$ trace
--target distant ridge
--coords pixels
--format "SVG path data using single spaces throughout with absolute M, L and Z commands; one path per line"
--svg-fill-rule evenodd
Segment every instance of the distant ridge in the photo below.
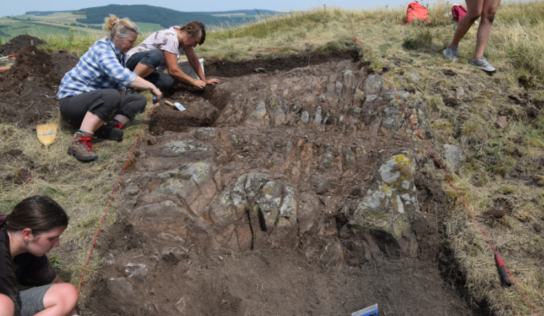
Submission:
M 160 25 L 165 28 L 170 26 L 184 24 L 194 20 L 198 20 L 208 25 L 227 25 L 231 26 L 252 21 L 257 13 L 251 10 L 227 11 L 230 12 L 249 13 L 253 16 L 244 17 L 243 15 L 238 17 L 220 16 L 214 16 L 211 14 L 233 14 L 235 13 L 213 12 L 215 13 L 203 12 L 183 12 L 161 7 L 145 5 L 109 5 L 107 6 L 85 8 L 80 10 L 72 11 L 75 14 L 84 14 L 87 18 L 77 19 L 77 22 L 88 24 L 100 24 L 104 22 L 104 18 L 110 14 L 114 14 L 119 17 L 127 17 L 136 22 L 155 23 Z M 263 10 L 269 14 L 271 14 L 275 11 Z

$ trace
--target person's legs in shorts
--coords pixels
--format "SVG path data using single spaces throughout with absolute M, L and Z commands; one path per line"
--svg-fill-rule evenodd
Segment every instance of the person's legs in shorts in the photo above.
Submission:
M 457 47 L 460 41 L 465 35 L 477 19 L 481 16 L 484 3 L 484 0 L 466 0 L 467 8 L 467 12 L 465 16 L 459 21 L 458 26 L 455 33 L 451 43 L 449 47 Z
M 56 284 L 51 284 L 39 287 L 35 287 L 28 290 L 23 291 L 19 293 L 19 302 L 21 306 L 21 312 L 22 316 L 42 316 L 75 315 L 74 311 L 78 298 L 78 293 L 74 286 L 68 283 L 60 283 Z
M 501 0 L 484 0 L 483 3 L 483 8 L 482 8 L 480 24 L 478 30 L 476 47 L 474 57 L 473 59 L 476 60 L 482 57 L 488 40 L 491 33 L 493 21 Z

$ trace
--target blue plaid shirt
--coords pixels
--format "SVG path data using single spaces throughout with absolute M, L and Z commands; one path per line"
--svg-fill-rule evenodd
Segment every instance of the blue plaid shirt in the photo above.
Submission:
M 63 77 L 57 96 L 60 99 L 69 96 L 75 96 L 87 92 L 94 91 L 100 89 L 116 89 L 119 91 L 125 91 L 127 86 L 135 80 L 137 75 L 126 68 L 126 54 L 121 52 L 109 38 L 103 38 L 96 41 L 90 49 L 81 58 L 77 65 Z

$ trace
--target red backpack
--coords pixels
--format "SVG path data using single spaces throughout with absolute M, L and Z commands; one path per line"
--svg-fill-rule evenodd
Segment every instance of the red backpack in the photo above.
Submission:
M 405 24 L 409 23 L 414 20 L 423 20 L 428 21 L 428 13 L 427 9 L 416 1 L 409 3 L 407 10 L 406 16 L 406 20 Z
M 466 15 L 467 11 L 465 7 L 461 5 L 456 5 L 452 7 L 452 12 L 453 18 L 455 22 L 458 22 Z

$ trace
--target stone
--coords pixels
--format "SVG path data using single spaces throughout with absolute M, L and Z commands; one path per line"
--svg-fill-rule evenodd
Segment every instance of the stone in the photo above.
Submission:
M 370 94 L 369 96 L 368 94 L 365 100 L 367 102 L 373 102 L 377 100 L 378 99 L 378 95 L 374 94 Z
M 365 93 L 362 91 L 356 88 L 353 97 L 353 107 L 358 107 L 362 106 L 365 101 Z
M 188 251 L 179 247 L 164 247 L 162 250 L 161 255 L 161 259 L 167 263 L 172 265 L 176 264 L 184 258 L 187 252 Z
M 259 102 L 256 106 L 254 111 L 250 114 L 246 122 L 246 126 L 247 125 L 253 126 L 268 125 L 268 116 L 264 102 Z
M 380 74 L 372 74 L 368 76 L 368 77 L 365 81 L 363 90 L 366 95 L 374 94 L 375 95 L 380 93 L 382 89 L 383 85 L 382 82 L 382 78 Z
M 457 169 L 461 166 L 463 159 L 464 159 L 462 150 L 457 146 L 448 144 L 444 144 L 443 146 L 444 150 L 444 155 L 448 162 L 453 168 Z
M 194 134 L 196 138 L 202 141 L 213 139 L 216 137 L 215 128 L 211 127 L 202 127 L 204 128 L 200 128 L 196 129 Z
M 322 111 L 321 106 L 318 106 L 316 110 L 315 118 L 314 120 L 314 124 L 317 125 L 321 124 L 322 120 Z
M 324 168 L 329 168 L 334 166 L 335 165 L 334 160 L 334 156 L 332 153 L 328 152 L 326 152 L 323 156 L 321 163 L 321 166 Z
M 343 87 L 342 83 L 340 82 L 336 82 L 335 85 L 335 91 L 337 95 L 341 95 Z
M 352 71 L 348 69 L 349 70 L 345 70 L 343 74 L 344 81 L 344 85 L 349 88 L 354 88 L 354 87 L 356 83 L 355 76 L 354 76 Z
M 108 288 L 113 295 L 114 296 L 122 301 L 125 299 L 128 299 L 132 297 L 134 293 L 133 288 L 133 286 L 123 277 L 121 278 L 111 278 L 107 280 L 107 284 Z
M 398 257 L 414 252 L 402 240 L 404 231 L 410 230 L 412 226 L 421 215 L 417 195 L 417 191 L 414 183 L 415 167 L 415 161 L 410 150 L 404 150 L 394 155 L 381 165 L 363 199 L 358 205 L 349 222 L 354 232 L 364 236 L 371 235 L 383 251 L 392 256 Z
M 140 187 L 132 185 L 134 186 L 129 186 L 125 188 L 124 193 L 126 195 L 130 196 L 134 196 L 138 194 L 139 192 L 139 188 Z
M 317 221 L 317 219 L 321 211 L 322 205 L 317 196 L 307 193 L 302 193 L 300 198 L 302 202 L 300 207 L 297 212 L 297 220 L 299 224 L 299 233 L 302 235 L 307 232 L 310 231 Z
M 144 264 L 132 263 L 128 263 L 125 267 L 125 272 L 127 276 L 128 274 L 127 278 L 131 278 L 138 282 L 142 284 L 145 283 L 147 275 L 148 275 L 148 269 L 146 265 Z
M 161 150 L 161 155 L 165 157 L 179 156 L 181 154 L 191 151 L 207 151 L 211 150 L 211 145 L 202 144 L 197 142 L 189 141 L 173 141 L 175 142 L 170 142 L 165 145 Z
M 418 71 L 419 70 L 412 69 L 411 69 L 407 71 L 406 70 L 405 75 L 413 81 L 411 82 L 418 83 L 421 79 L 420 75 Z
M 287 109 L 283 100 L 275 96 L 274 96 L 269 100 L 269 104 L 271 115 L 271 120 L 272 124 L 276 126 L 283 125 L 286 123 L 287 113 Z
M 466 94 L 464 88 L 462 87 L 458 87 L 456 90 L 456 97 L 457 99 L 461 99 L 461 98 L 465 97 Z
M 168 179 L 158 187 L 156 191 L 159 194 L 163 194 L 169 196 L 173 195 L 179 198 L 193 210 L 197 214 L 201 214 L 214 196 L 217 190 L 211 172 L 211 167 L 208 163 L 200 162 L 181 164 L 178 168 L 157 174 L 158 179 Z
M 304 124 L 308 124 L 309 120 L 309 113 L 307 111 L 303 111 L 301 116 L 301 120 Z
M 495 127 L 499 129 L 501 129 L 505 128 L 508 124 L 506 117 L 502 116 L 498 118 L 498 119 L 495 123 Z
M 299 113 L 302 108 L 301 104 L 297 101 L 295 101 L 295 102 L 292 106 L 291 111 L 296 114 Z

